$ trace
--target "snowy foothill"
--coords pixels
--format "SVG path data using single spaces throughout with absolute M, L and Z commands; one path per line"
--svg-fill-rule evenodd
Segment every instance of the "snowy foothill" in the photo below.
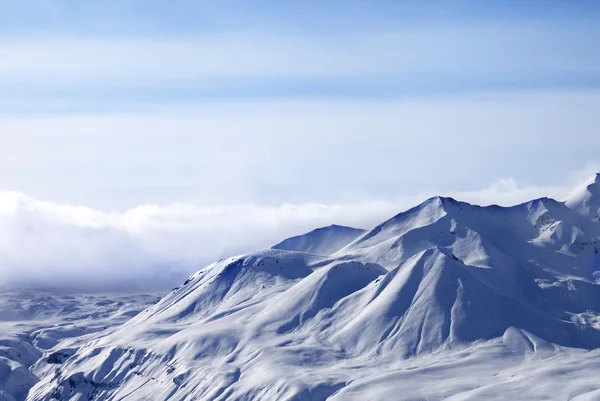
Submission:
M 474 205 L 448 197 L 433 197 L 366 230 L 333 225 L 290 238 L 270 248 L 220 260 L 197 271 L 159 300 L 151 296 L 112 297 L 108 296 L 46 296 L 37 303 L 5 295 L 2 370 L 10 373 L 0 385 L 1 396 L 10 401 L 90 400 L 449 400 L 514 399 L 599 400 L 600 380 L 595 373 L 600 366 L 600 203 L 600 176 L 596 175 L 561 201 L 543 197 L 510 207 Z
M 121 294 L 65 294 L 24 289 L 10 289 L 2 288 L 0 292 L 0 401 L 21 401 L 27 398 L 29 390 L 45 375 L 51 372 L 94 336 L 103 335 L 127 321 L 144 309 L 155 303 L 159 298 L 158 294 L 139 295 Z

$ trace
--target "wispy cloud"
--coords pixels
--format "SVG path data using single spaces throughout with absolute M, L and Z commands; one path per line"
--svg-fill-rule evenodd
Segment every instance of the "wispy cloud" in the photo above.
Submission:
M 61 37 L 41 38 L 5 38 L 0 41 L 3 62 L 0 68 L 0 75 L 8 78 L 23 77 L 31 79 L 60 78 L 70 83 L 83 79 L 136 79 L 155 78 L 172 79 L 199 78 L 212 79 L 227 78 L 362 77 L 374 75 L 433 74 L 466 76 L 470 74 L 554 72 L 598 72 L 598 57 L 590 40 L 573 49 L 568 46 L 579 36 L 594 34 L 588 27 L 552 27 L 531 27 L 526 25 L 506 27 L 498 25 L 492 26 L 444 27 L 430 30 L 408 28 L 393 32 L 363 34 L 283 36 L 255 33 L 173 37 L 100 37 L 78 38 Z M 508 55 L 514 57 L 513 63 L 502 63 Z
M 300 96 L 307 90 L 323 95 L 392 95 L 487 90 L 508 87 L 532 88 L 565 86 L 600 85 L 600 57 L 594 46 L 599 33 L 589 24 L 537 24 L 525 23 L 477 25 L 472 22 L 464 26 L 402 27 L 383 32 L 354 33 L 350 31 L 324 34 L 278 34 L 266 31 L 212 33 L 181 36 L 108 36 L 74 37 L 48 36 L 0 37 L 0 86 L 7 97 L 34 97 L 49 93 L 84 98 L 86 92 L 93 91 L 102 98 L 114 88 L 119 88 L 119 97 L 132 96 L 143 88 L 153 88 L 158 102 L 161 96 L 219 98 L 229 98 L 286 94 Z

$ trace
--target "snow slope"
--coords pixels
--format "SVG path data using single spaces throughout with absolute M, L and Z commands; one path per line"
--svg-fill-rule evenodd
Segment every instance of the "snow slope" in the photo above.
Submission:
M 336 252 L 366 232 L 365 230 L 336 225 L 331 226 L 319 228 L 302 235 L 289 238 L 272 247 L 272 249 L 302 252 L 326 256 Z
M 380 224 L 329 255 L 301 252 L 296 249 L 317 249 L 313 234 L 295 242 L 294 251 L 268 250 L 219 261 L 203 269 L 157 303 L 115 330 L 94 337 L 86 344 L 66 350 L 59 369 L 49 370 L 31 390 L 28 400 L 74 399 L 79 400 L 251 400 L 524 399 L 597 399 L 600 395 L 600 381 L 593 372 L 600 364 L 600 283 L 600 222 L 582 204 L 593 206 L 599 183 L 596 176 L 565 202 L 544 198 L 511 207 L 479 207 L 449 198 L 435 197 Z

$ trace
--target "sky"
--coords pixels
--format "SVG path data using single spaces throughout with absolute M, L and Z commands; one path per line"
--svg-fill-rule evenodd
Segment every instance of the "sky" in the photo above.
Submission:
M 0 1 L 0 240 L 0 256 L 4 277 L 81 282 L 82 272 L 97 271 L 97 280 L 110 282 L 126 273 L 127 281 L 157 282 L 156 275 L 165 274 L 175 281 L 213 259 L 267 246 L 287 236 L 329 223 L 348 224 L 368 228 L 434 194 L 450 195 L 479 204 L 515 204 L 538 196 L 559 196 L 600 168 L 600 3 L 593 1 L 311 1 L 121 1 L 83 2 L 52 0 Z

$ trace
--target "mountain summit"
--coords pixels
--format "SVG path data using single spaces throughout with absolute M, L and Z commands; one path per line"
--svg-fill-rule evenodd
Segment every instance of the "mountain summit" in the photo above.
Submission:
M 597 221 L 600 221 L 600 172 L 589 178 L 582 186 L 571 193 L 566 199 L 565 204 L 572 209 L 585 216 Z

